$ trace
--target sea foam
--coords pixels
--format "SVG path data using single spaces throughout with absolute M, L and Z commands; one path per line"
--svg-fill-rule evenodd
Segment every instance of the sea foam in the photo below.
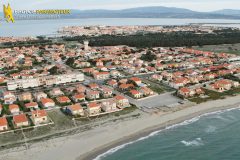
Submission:
M 200 146 L 204 145 L 204 144 L 201 138 L 197 138 L 191 141 L 186 141 L 184 140 L 180 142 L 186 146 Z

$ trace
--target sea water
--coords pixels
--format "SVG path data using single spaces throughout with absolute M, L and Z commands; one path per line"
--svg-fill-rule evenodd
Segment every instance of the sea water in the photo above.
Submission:
M 176 125 L 170 126 L 166 129 L 154 132 L 150 134 L 135 141 L 124 144 L 116 147 L 102 154 L 95 158 L 95 160 L 240 160 L 240 109 L 235 109 L 233 110 L 229 110 L 216 112 L 203 115 L 184 122 Z
M 40 20 L 17 20 L 13 23 L 8 23 L 4 21 L 1 21 L 0 28 L 0 36 L 12 36 L 16 37 L 21 36 L 32 36 L 47 35 L 51 36 L 56 34 L 59 29 L 66 26 L 77 26 L 100 25 L 120 26 L 129 25 L 187 25 L 190 23 L 220 23 L 218 24 L 211 24 L 214 25 L 228 27 L 240 27 L 240 22 L 240 20 L 215 19 L 185 19 L 165 18 L 90 18 L 86 19 L 62 19 Z M 233 23 L 239 23 L 239 24 L 231 24 Z

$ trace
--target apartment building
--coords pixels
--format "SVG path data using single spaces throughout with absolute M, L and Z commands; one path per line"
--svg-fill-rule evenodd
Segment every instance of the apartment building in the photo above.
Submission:
M 81 73 L 72 73 L 68 74 L 56 75 L 44 76 L 35 78 L 27 79 L 23 79 L 11 80 L 7 82 L 7 84 L 8 90 L 12 90 L 21 89 L 37 87 L 42 86 L 46 86 L 57 84 L 62 84 L 72 82 L 83 81 L 84 79 L 84 75 Z

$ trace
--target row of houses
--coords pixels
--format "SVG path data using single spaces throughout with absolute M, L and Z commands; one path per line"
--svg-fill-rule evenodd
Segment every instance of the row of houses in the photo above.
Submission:
M 36 111 L 32 111 L 29 115 L 22 113 L 23 114 L 14 115 L 14 116 L 10 118 L 11 117 L 0 117 L 0 131 L 5 131 L 10 130 L 9 123 L 12 123 L 15 129 L 19 128 L 24 127 L 30 126 L 32 122 L 35 125 L 39 125 L 48 123 L 49 121 L 47 113 L 45 110 L 34 110 Z
M 137 77 L 133 77 L 128 79 L 114 80 L 112 79 L 107 81 L 107 84 L 112 87 L 119 90 L 119 91 L 124 92 L 129 95 L 133 97 L 134 98 L 138 99 L 149 96 L 156 94 L 149 88 L 144 84 L 143 84 L 141 79 Z
M 86 104 L 86 110 L 80 103 L 76 103 L 65 107 L 65 112 L 66 112 L 74 116 L 95 116 L 100 114 L 101 113 L 106 113 L 115 112 L 130 106 L 128 99 L 123 96 L 119 95 L 118 95 L 113 98 L 97 102 L 90 102 Z

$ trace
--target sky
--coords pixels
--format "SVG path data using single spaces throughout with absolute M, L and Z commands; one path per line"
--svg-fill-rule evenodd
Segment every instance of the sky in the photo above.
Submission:
M 78 9 L 82 10 L 93 9 L 120 9 L 137 7 L 150 6 L 159 6 L 174 7 L 185 8 L 197 11 L 211 11 L 223 9 L 240 9 L 240 0 L 1 0 L 0 4 L 2 5 L 5 4 L 9 3 L 13 9 L 17 9 L 22 10 L 26 9 L 30 10 L 37 9 Z

